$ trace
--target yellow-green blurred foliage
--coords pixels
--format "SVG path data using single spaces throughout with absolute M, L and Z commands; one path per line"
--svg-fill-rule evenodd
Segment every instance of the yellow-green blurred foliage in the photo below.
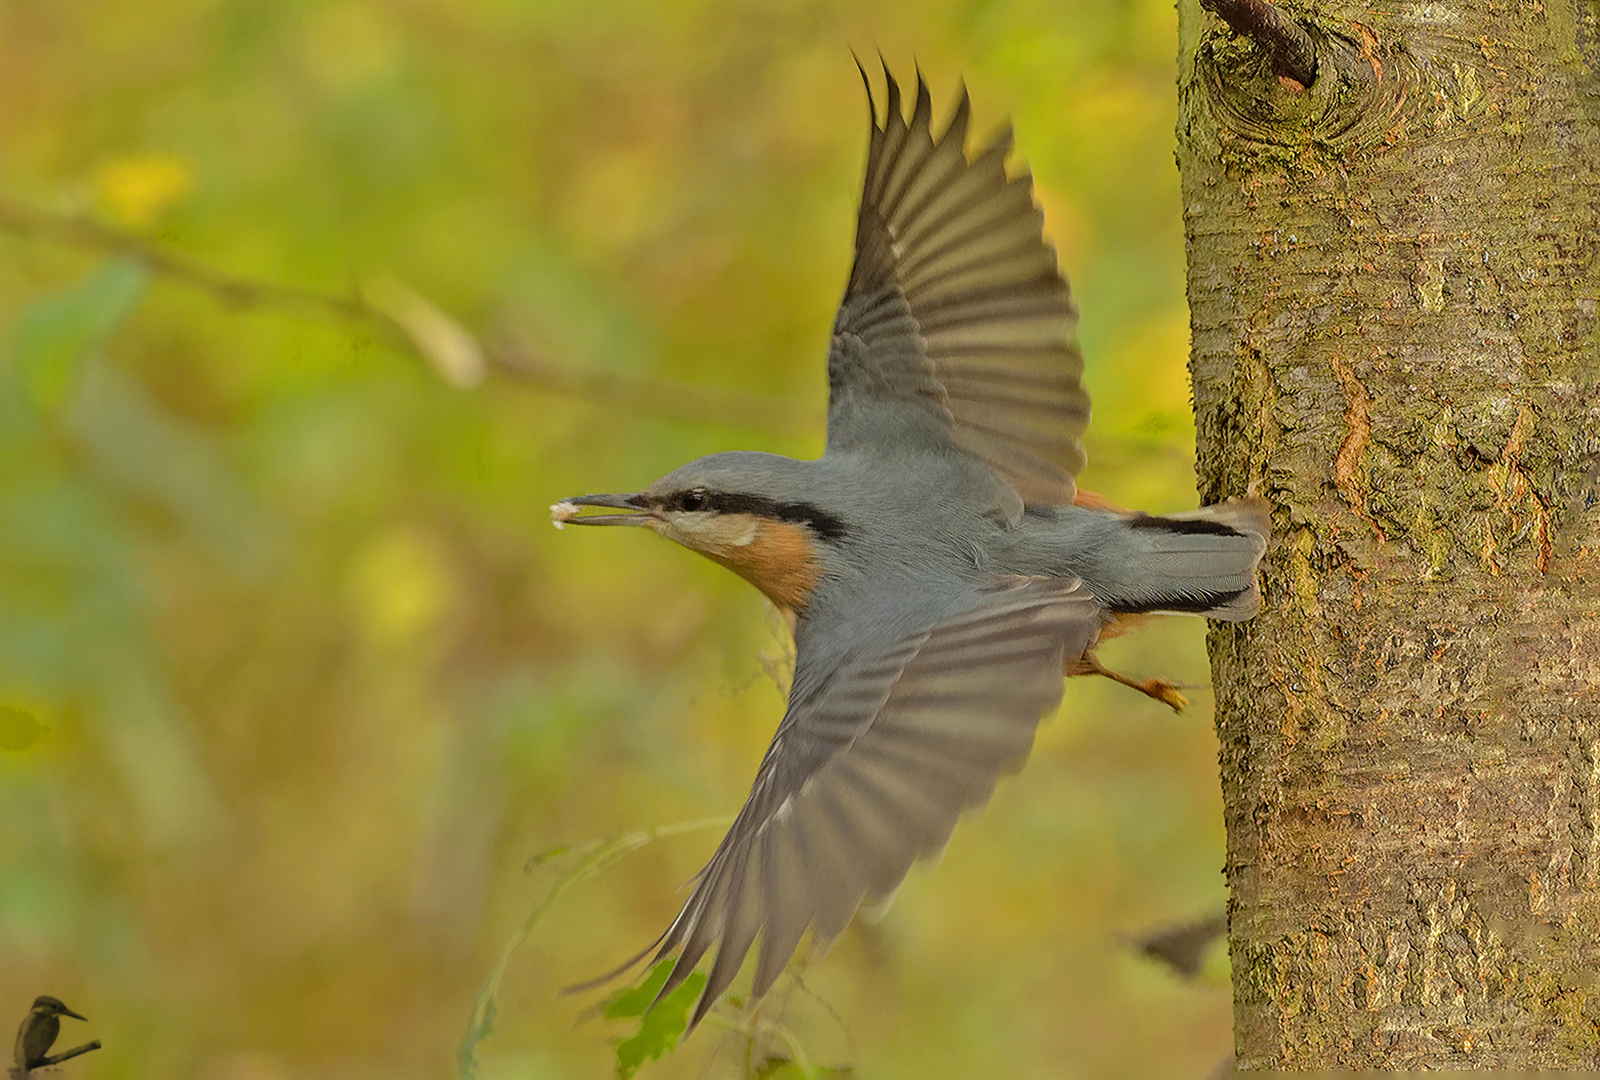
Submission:
M 0 196 L 16 204 L 102 222 L 219 270 L 341 295 L 388 274 L 473 329 L 520 335 L 564 367 L 736 390 L 786 403 L 784 431 L 714 413 L 702 423 L 534 391 L 502 378 L 462 391 L 370 327 L 290 304 L 230 305 L 168 274 L 42 235 L 0 235 L 0 1024 L 50 992 L 92 1019 L 68 1022 L 62 1045 L 99 1036 L 106 1048 L 63 1067 L 74 1076 L 215 1080 L 451 1075 L 479 991 L 509 940 L 570 862 L 524 866 L 538 851 L 736 809 L 783 706 L 769 669 L 785 645 L 760 596 L 727 573 L 640 531 L 552 531 L 545 507 L 571 493 L 633 489 L 694 455 L 738 446 L 814 456 L 823 440 L 826 335 L 846 273 L 867 121 L 851 50 L 925 70 L 943 109 L 965 76 L 981 133 L 1010 115 L 1079 301 L 1096 414 L 1086 486 L 1156 512 L 1193 506 L 1178 185 L 1173 163 L 1175 19 L 1169 0 L 876 3 L 574 0 L 70 0 L 0 4 Z M 767 1006 L 815 1060 L 879 1078 L 1202 1076 L 1230 1045 L 1228 989 L 1218 973 L 1189 985 L 1126 948 L 1122 938 L 1219 908 L 1222 838 L 1207 690 L 1182 718 L 1111 684 L 1074 680 L 1026 770 L 962 827 L 939 867 L 915 871 L 882 923 L 857 926 Z M 664 929 L 716 832 L 662 838 L 564 894 L 511 959 L 478 1060 L 483 1078 L 609 1076 L 615 1024 L 575 1021 L 592 1001 L 555 992 L 618 962 Z M 1104 650 L 1122 668 L 1204 685 L 1203 625 L 1179 620 Z M 737 1075 L 746 1055 L 739 1038 L 710 1025 L 643 1076 Z

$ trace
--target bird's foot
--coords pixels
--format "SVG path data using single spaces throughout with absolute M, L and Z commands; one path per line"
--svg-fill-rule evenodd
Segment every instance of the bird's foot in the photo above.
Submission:
M 1167 705 L 1176 713 L 1181 713 L 1188 704 L 1188 699 L 1180 691 L 1178 685 L 1164 678 L 1154 678 L 1138 681 L 1109 669 L 1091 652 L 1084 655 L 1084 662 L 1090 672 L 1104 676 L 1133 689 Z

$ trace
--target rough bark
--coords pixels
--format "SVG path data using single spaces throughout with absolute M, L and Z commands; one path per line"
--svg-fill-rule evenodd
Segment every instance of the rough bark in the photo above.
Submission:
M 1600 1067 L 1600 321 L 1600 5 L 1594 0 L 1538 0 L 1476 6 L 1455 0 L 1356 9 L 1283 5 L 1317 40 L 1317 76 L 1307 89 L 1273 75 L 1259 48 L 1185 0 L 1181 2 L 1179 158 L 1185 202 L 1201 493 L 1209 501 L 1255 489 L 1273 503 L 1276 538 L 1265 567 L 1266 609 L 1254 622 L 1211 632 L 1226 816 L 1237 1056 L 1240 1068 Z

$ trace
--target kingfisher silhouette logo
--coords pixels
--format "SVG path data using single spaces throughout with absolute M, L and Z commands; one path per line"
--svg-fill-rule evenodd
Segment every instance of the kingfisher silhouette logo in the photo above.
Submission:
M 14 1048 L 14 1064 L 9 1076 L 16 1078 L 26 1077 L 33 1071 L 60 1063 L 101 1047 L 101 1041 L 95 1040 L 54 1055 L 48 1053 L 59 1035 L 61 1015 L 84 1021 L 88 1019 L 69 1008 L 60 999 L 42 994 L 35 1001 L 19 1027 Z

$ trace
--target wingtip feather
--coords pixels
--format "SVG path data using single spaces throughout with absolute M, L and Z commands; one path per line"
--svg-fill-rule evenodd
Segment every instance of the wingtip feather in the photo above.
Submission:
M 860 56 L 851 48 L 851 55 L 858 69 L 866 95 L 869 115 L 869 124 L 871 129 L 875 134 L 878 129 L 876 103 L 870 79 Z
M 931 94 L 919 65 L 916 69 L 917 84 L 915 101 L 911 123 L 911 127 L 931 130 L 932 109 L 931 100 Z
M 971 103 L 965 81 L 958 82 L 956 105 L 951 117 L 938 141 L 942 144 L 954 138 L 957 149 L 964 150 L 971 113 Z
M 596 977 L 560 988 L 557 993 L 562 996 L 569 996 L 587 992 L 609 983 L 640 963 L 661 945 L 671 931 L 670 927 L 642 950 L 616 967 Z
M 886 108 L 885 127 L 887 128 L 897 121 L 904 124 L 901 102 L 901 93 L 900 86 L 890 70 L 886 60 L 880 49 L 879 58 L 887 84 L 886 93 Z

